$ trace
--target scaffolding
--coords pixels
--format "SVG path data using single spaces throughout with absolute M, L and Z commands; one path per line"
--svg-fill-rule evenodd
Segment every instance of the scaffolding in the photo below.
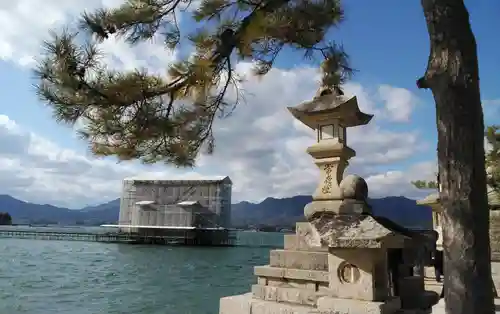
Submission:
M 171 233 L 175 233 L 178 228 L 192 228 L 198 231 L 189 233 L 191 234 L 218 239 L 220 234 L 225 235 L 230 227 L 231 194 L 232 184 L 230 177 L 223 177 L 207 178 L 200 180 L 162 180 L 143 178 L 129 178 L 124 180 L 120 205 L 119 220 L 117 226 L 122 233 L 165 235 Z M 210 230 L 210 232 L 201 232 L 201 230 Z

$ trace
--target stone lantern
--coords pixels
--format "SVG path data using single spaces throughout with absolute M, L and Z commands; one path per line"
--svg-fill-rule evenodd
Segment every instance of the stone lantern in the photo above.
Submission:
M 428 206 L 432 209 L 432 217 L 433 229 L 438 233 L 438 238 L 436 244 L 437 249 L 442 250 L 442 214 L 443 210 L 442 206 L 440 202 L 440 192 L 442 191 L 442 187 L 440 183 L 440 178 L 438 173 L 436 178 L 437 188 L 437 192 L 433 193 L 429 195 L 423 199 L 417 201 L 417 205 Z
M 299 120 L 317 132 L 317 142 L 307 149 L 322 173 L 320 182 L 313 196 L 313 201 L 303 209 L 308 222 L 297 222 L 295 234 L 284 235 L 284 248 L 270 251 L 269 265 L 254 267 L 257 283 L 253 285 L 250 293 L 222 298 L 220 304 L 220 314 L 282 313 L 309 314 L 326 313 L 349 314 L 361 313 L 382 314 L 402 313 L 401 309 L 429 309 L 430 303 L 425 300 L 423 277 L 412 276 L 410 272 L 412 260 L 408 261 L 408 254 L 404 254 L 405 245 L 410 240 L 411 232 L 391 221 L 371 215 L 367 200 L 368 186 L 361 177 L 353 175 L 343 177 L 344 171 L 355 152 L 347 146 L 346 128 L 367 124 L 373 116 L 360 111 L 355 97 L 347 98 L 328 89 L 320 89 L 313 100 L 287 109 Z
M 355 151 L 347 145 L 347 139 L 346 128 L 365 125 L 371 121 L 373 115 L 360 112 L 356 97 L 348 98 L 331 90 L 322 88 L 312 100 L 300 104 L 294 107 L 287 107 L 294 117 L 317 132 L 317 142 L 306 150 L 314 159 L 315 164 L 319 167 L 321 176 L 319 184 L 313 195 L 313 202 L 304 209 L 306 218 L 310 219 L 317 212 L 331 211 L 338 213 L 345 212 L 348 208 L 342 205 L 341 201 L 347 198 L 357 199 L 366 198 L 366 195 L 343 195 L 347 194 L 367 194 L 367 189 L 360 185 L 367 184 L 360 178 L 352 178 L 346 181 L 346 185 L 352 184 L 356 186 L 346 186 L 346 190 L 341 188 L 341 182 L 349 159 L 355 156 Z

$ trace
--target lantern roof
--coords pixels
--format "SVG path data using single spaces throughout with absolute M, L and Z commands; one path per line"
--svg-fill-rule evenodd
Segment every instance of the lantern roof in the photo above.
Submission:
M 374 115 L 364 113 L 359 109 L 356 96 L 349 98 L 345 97 L 340 89 L 334 90 L 326 88 L 320 88 L 313 100 L 304 102 L 294 107 L 287 107 L 294 117 L 313 129 L 317 128 L 318 124 L 328 124 L 337 121 L 344 127 L 350 127 L 364 125 L 368 124 Z

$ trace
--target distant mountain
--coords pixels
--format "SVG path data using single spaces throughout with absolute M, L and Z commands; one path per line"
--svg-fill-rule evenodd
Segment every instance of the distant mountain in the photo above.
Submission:
M 311 196 L 295 196 L 295 197 L 279 199 L 271 198 L 267 198 L 263 202 L 256 204 L 245 202 L 232 205 L 232 221 L 234 226 L 243 225 L 278 225 L 282 226 L 291 225 L 297 221 L 301 221 L 304 219 L 303 212 L 304 206 L 313 200 Z M 404 226 L 414 228 L 432 228 L 432 212 L 429 207 L 417 205 L 415 201 L 404 197 L 387 197 L 378 199 L 370 199 L 369 202 L 372 206 L 374 214 L 388 218 Z
M 43 220 L 58 221 L 71 221 L 74 217 L 74 213 L 71 213 L 71 210 L 46 204 L 43 205 L 30 203 L 19 200 L 8 195 L 0 195 L 0 211 L 4 211 L 9 213 L 13 219 L 13 223 L 28 221 L 39 221 Z
M 119 215 L 120 199 L 116 199 L 109 202 L 95 206 L 88 207 L 78 210 L 80 216 L 80 220 L 83 221 L 87 224 L 117 223 Z
M 93 207 L 88 207 L 78 210 L 73 210 L 66 208 L 45 204 L 35 204 L 19 200 L 8 195 L 0 195 L 0 211 L 8 212 L 13 217 L 13 223 L 27 223 L 50 224 L 67 224 L 71 225 L 78 224 L 100 224 L 108 222 L 116 222 L 118 219 L 119 205 L 119 200 L 113 201 Z
M 313 200 L 310 196 L 293 196 L 295 197 L 278 199 L 269 197 L 260 203 L 256 204 L 245 201 L 232 205 L 231 217 L 233 226 L 254 225 L 277 225 L 286 226 L 305 219 L 303 212 L 304 206 Z
M 48 205 L 35 204 L 19 200 L 7 195 L 0 195 L 0 212 L 5 211 L 10 213 L 14 223 L 33 223 L 90 224 L 117 223 L 119 212 L 119 199 L 95 206 L 91 206 L 76 210 Z M 269 197 L 260 203 L 256 204 L 245 201 L 232 205 L 232 226 L 263 225 L 292 226 L 295 222 L 304 220 L 303 212 L 304 206 L 312 200 L 311 196 L 294 196 L 296 197 L 278 199 Z M 431 211 L 429 207 L 416 205 L 416 201 L 403 197 L 387 197 L 379 199 L 370 199 L 369 202 L 372 206 L 375 214 L 386 217 L 402 225 L 410 227 L 432 228 Z

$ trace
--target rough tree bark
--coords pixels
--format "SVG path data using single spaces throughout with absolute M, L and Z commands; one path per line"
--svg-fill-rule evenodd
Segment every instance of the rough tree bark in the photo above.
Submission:
M 418 87 L 431 89 L 435 100 L 438 132 L 438 162 L 442 189 L 440 196 L 443 208 L 443 235 L 446 314 L 494 314 L 491 273 L 489 231 L 489 215 L 487 203 L 484 148 L 484 123 L 480 95 L 477 52 L 475 38 L 470 25 L 468 12 L 462 0 L 421 0 L 430 38 L 430 54 L 427 69 L 424 76 L 416 82 Z

